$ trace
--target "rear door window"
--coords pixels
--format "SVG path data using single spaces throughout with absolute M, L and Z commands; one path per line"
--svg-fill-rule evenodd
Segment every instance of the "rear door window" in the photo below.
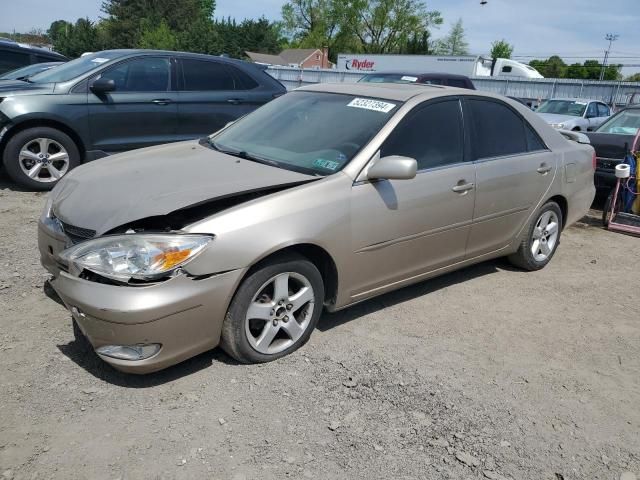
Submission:
M 405 156 L 416 159 L 419 170 L 445 166 L 464 162 L 464 138 L 460 102 L 456 99 L 452 99 L 418 107 L 404 119 L 400 123 L 386 140 L 381 151 L 381 156 L 398 155 Z
M 472 147 L 474 160 L 478 160 L 526 153 L 529 149 L 523 119 L 507 106 L 498 101 L 475 99 L 465 100 L 471 117 Z
M 232 73 L 235 78 L 235 90 L 251 90 L 255 88 L 259 87 L 259 83 L 255 80 L 248 74 L 237 68 L 229 65 L 225 65 Z
M 227 91 L 236 89 L 236 82 L 232 72 L 229 68 L 220 62 L 191 59 L 182 59 L 183 79 L 183 85 L 182 90 L 187 91 Z

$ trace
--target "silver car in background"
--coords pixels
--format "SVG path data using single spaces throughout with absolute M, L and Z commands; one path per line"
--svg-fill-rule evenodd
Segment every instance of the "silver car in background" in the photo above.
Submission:
M 138 150 L 82 166 L 65 176 L 51 193 L 39 224 L 39 246 L 43 265 L 53 274 L 51 284 L 72 314 L 77 335 L 86 336 L 100 357 L 118 369 L 139 374 L 158 370 L 220 345 L 239 362 L 266 362 L 293 352 L 308 340 L 323 310 L 335 311 L 395 289 L 492 258 L 507 256 L 516 266 L 532 271 L 545 267 L 557 250 L 562 230 L 586 214 L 595 195 L 592 147 L 569 140 L 521 104 L 495 95 L 447 87 L 365 83 L 309 86 L 284 95 L 208 138 Z M 582 135 L 568 131 L 569 137 L 582 141 Z
M 611 108 L 601 101 L 585 99 L 551 99 L 544 102 L 540 105 L 536 111 L 544 120 L 554 128 L 563 130 L 576 131 L 591 131 L 596 129 L 610 117 L 611 113 Z

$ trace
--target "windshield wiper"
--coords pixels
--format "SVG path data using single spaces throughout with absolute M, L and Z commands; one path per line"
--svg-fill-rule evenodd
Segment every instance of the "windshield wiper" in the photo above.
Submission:
M 260 163 L 271 166 L 282 168 L 278 162 L 260 157 L 250 154 L 245 151 L 239 151 L 223 149 L 219 147 L 213 139 L 209 139 L 209 145 L 215 150 L 221 153 L 243 159 Z

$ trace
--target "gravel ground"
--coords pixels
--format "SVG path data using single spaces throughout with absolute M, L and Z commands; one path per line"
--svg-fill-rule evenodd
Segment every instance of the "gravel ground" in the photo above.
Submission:
M 504 260 L 489 262 L 381 297 L 336 314 L 325 314 L 309 343 L 294 355 L 266 365 L 240 366 L 216 349 L 165 371 L 145 377 L 127 376 L 104 365 L 73 339 L 70 314 L 47 295 L 46 276 L 38 261 L 35 232 L 45 195 L 18 191 L 6 182 L 0 184 L 0 471 L 3 479 L 281 479 L 286 478 L 415 479 L 631 479 L 640 474 L 640 311 L 638 300 L 640 281 L 639 239 L 601 230 L 596 212 L 565 232 L 553 262 L 541 272 L 526 273 L 512 269 Z

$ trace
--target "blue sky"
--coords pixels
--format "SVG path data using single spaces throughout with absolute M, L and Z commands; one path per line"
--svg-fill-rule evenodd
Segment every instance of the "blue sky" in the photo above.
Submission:
M 435 34 L 439 36 L 446 34 L 451 23 L 462 17 L 471 52 L 479 54 L 487 53 L 493 40 L 504 38 L 515 46 L 515 55 L 521 55 L 523 60 L 529 60 L 528 55 L 543 58 L 555 53 L 565 57 L 568 62 L 581 61 L 587 58 L 601 58 L 607 46 L 604 37 L 606 33 L 619 33 L 621 38 L 614 44 L 612 56 L 633 58 L 613 58 L 616 63 L 640 65 L 640 11 L 637 0 L 506 0 L 488 0 L 488 5 L 480 6 L 479 0 L 427 0 L 428 8 L 442 11 L 445 23 Z M 0 0 L 0 31 L 26 31 L 33 27 L 46 28 L 56 19 L 74 20 L 80 17 L 99 19 L 101 0 Z M 232 16 L 238 19 L 265 16 L 271 19 L 278 19 L 283 0 L 217 0 L 216 17 Z M 625 69 L 625 73 L 640 71 L 639 67 Z

